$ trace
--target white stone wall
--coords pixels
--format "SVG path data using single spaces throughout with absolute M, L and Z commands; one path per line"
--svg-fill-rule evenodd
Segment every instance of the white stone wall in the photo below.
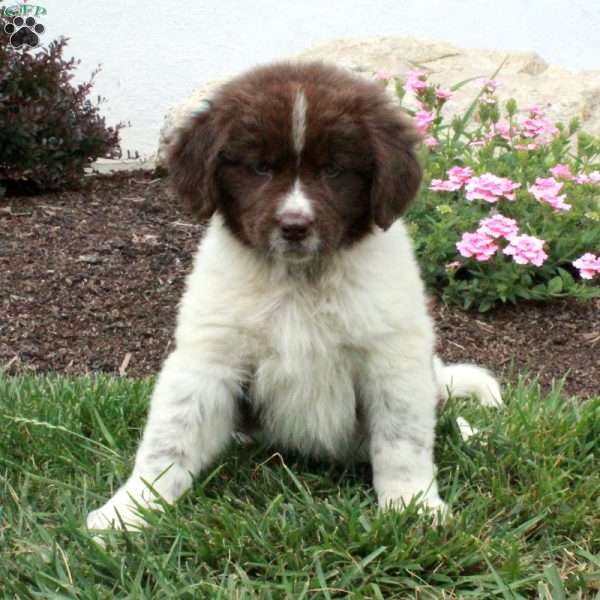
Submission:
M 155 151 L 162 120 L 169 107 L 186 97 L 203 81 L 219 79 L 253 65 L 294 54 L 314 45 L 335 38 L 360 38 L 384 34 L 430 38 L 449 41 L 464 47 L 535 50 L 548 62 L 570 69 L 600 69 L 600 0 L 206 0 L 172 0 L 168 2 L 128 0 L 29 0 L 29 4 L 42 4 L 48 12 L 43 21 L 47 31 L 43 38 L 46 43 L 53 36 L 64 35 L 70 38 L 69 51 L 82 61 L 79 73 L 83 79 L 100 63 L 104 69 L 97 78 L 96 92 L 108 98 L 103 110 L 109 122 L 128 121 L 132 126 L 123 132 L 123 148 L 147 156 Z M 1 0 L 0 7 L 16 2 Z

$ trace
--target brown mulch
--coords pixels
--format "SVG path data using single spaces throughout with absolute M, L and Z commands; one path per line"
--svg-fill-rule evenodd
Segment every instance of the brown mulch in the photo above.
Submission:
M 142 376 L 156 373 L 169 351 L 179 297 L 201 230 L 180 208 L 163 179 L 154 179 L 150 172 L 88 177 L 85 190 L 35 196 L 10 197 L 0 200 L 0 368 L 9 373 L 31 371 L 40 373 L 87 374 L 97 372 Z M 444 359 L 473 361 L 488 366 L 511 381 L 520 371 L 538 375 L 543 386 L 550 385 L 553 378 L 565 378 L 565 390 L 569 395 L 591 396 L 600 394 L 600 300 L 585 302 L 559 301 L 548 304 L 524 304 L 485 314 L 469 313 L 437 302 L 433 308 L 440 340 L 440 351 Z

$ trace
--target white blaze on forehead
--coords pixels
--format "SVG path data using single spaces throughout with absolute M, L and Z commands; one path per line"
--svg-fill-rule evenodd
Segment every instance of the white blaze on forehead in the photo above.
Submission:
M 277 211 L 277 215 L 281 217 L 287 215 L 299 217 L 313 217 L 314 213 L 311 201 L 302 190 L 300 182 L 297 178 L 293 187 L 283 200 Z
M 302 151 L 304 146 L 307 121 L 307 103 L 305 95 L 302 90 L 298 90 L 295 97 L 292 114 L 292 137 L 294 150 L 299 155 Z

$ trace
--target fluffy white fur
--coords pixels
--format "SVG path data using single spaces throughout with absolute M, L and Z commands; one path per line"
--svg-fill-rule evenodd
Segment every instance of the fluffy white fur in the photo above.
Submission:
M 244 247 L 224 226 L 221 217 L 215 214 L 200 245 L 179 312 L 175 350 L 165 362 L 153 395 L 149 417 L 131 477 L 109 502 L 88 516 L 88 527 L 97 528 L 143 525 L 135 505 L 155 507 L 152 489 L 170 503 L 190 487 L 194 475 L 214 462 L 232 438 L 236 400 L 244 384 L 251 383 L 251 396 L 260 407 L 266 441 L 278 447 L 294 449 L 313 456 L 344 461 L 357 458 L 372 461 L 375 489 L 381 507 L 401 507 L 419 494 L 426 507 L 443 510 L 445 505 L 438 495 L 433 458 L 435 415 L 440 393 L 477 394 L 484 404 L 500 403 L 499 386 L 490 374 L 476 367 L 464 365 L 444 366 L 434 355 L 434 335 L 422 283 L 404 224 L 399 220 L 386 232 L 380 231 L 314 265 L 299 265 L 263 256 Z M 357 408 L 363 416 L 362 430 L 358 424 Z

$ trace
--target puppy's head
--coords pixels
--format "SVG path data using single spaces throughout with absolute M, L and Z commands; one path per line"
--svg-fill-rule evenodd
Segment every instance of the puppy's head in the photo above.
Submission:
M 258 251 L 291 261 L 305 261 L 359 241 L 377 226 L 386 229 L 404 212 L 418 190 L 422 173 L 413 149 L 418 135 L 376 84 L 358 79 L 339 69 L 318 63 L 293 64 L 283 63 L 254 70 L 224 85 L 205 110 L 193 116 L 179 132 L 170 150 L 169 169 L 175 188 L 201 220 L 208 219 L 216 210 L 221 213 L 227 226 L 240 241 Z

